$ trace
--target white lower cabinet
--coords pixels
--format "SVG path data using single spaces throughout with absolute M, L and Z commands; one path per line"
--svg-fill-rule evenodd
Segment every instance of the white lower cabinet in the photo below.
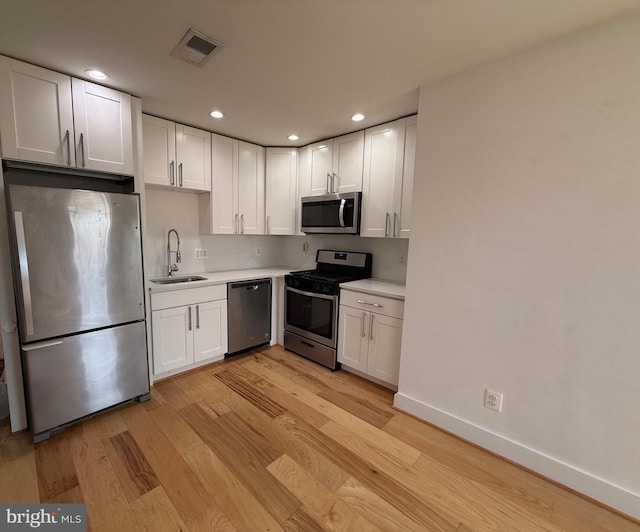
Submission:
M 338 346 L 338 361 L 344 366 L 382 383 L 397 387 L 398 381 L 402 331 L 404 302 L 400 300 L 343 289 L 340 296 Z
M 155 377 L 171 374 L 205 363 L 221 360 L 227 351 L 227 310 L 226 285 L 214 286 L 156 293 L 151 293 L 153 357 L 153 373 Z

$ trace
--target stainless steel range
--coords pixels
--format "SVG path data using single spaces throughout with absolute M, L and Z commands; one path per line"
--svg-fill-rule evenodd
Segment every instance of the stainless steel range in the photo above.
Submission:
M 337 349 L 339 284 L 345 282 L 371 277 L 372 265 L 372 257 L 371 253 L 329 250 L 318 250 L 316 257 L 316 269 L 294 272 L 285 276 L 285 331 L 284 344 L 285 348 L 334 370 L 340 369 L 340 365 L 337 361 Z

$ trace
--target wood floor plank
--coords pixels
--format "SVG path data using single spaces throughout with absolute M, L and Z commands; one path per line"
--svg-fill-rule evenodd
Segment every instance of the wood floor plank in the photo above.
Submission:
M 147 411 L 151 411 L 167 403 L 166 399 L 164 397 L 160 392 L 158 388 L 152 387 L 150 391 L 150 399 L 142 403 L 144 407 Z
M 148 413 L 171 442 L 180 454 L 184 454 L 203 444 L 203 442 L 173 406 L 168 403 Z
M 129 431 L 125 431 L 103 441 L 106 451 L 120 481 L 121 486 L 129 501 L 132 502 L 160 485 L 158 478 L 135 440 Z
M 279 459 L 274 462 L 267 468 L 275 478 L 300 498 L 308 512 L 332 530 L 341 531 L 365 530 L 372 531 L 381 530 L 372 523 L 368 521 L 320 484 L 291 458 L 283 454 Z
M 39 496 L 38 479 L 39 474 L 36 464 L 35 453 L 30 434 L 25 432 L 12 434 L 9 424 L 7 419 L 0 423 L 0 501 L 7 503 L 21 503 L 40 502 Z
M 369 489 L 384 499 L 414 520 L 431 530 L 451 531 L 456 529 L 460 521 L 453 516 L 437 510 L 415 495 L 406 487 L 341 445 L 336 445 L 335 440 L 300 420 L 284 415 L 275 420 L 298 437 L 335 462 L 343 469 L 359 480 Z
M 260 375 L 273 384 L 294 396 L 309 406 L 315 409 L 331 419 L 353 430 L 383 450 L 410 465 L 419 457 L 420 451 L 393 437 L 383 431 L 317 395 L 293 383 L 287 378 L 259 364 L 247 366 L 252 370 Z
M 204 489 L 201 483 L 194 473 L 185 462 L 180 454 L 160 429 L 146 410 L 142 407 L 128 409 L 121 414 L 128 428 L 160 481 L 184 522 L 189 522 L 207 509 L 208 502 L 204 494 Z
M 287 532 L 327 532 L 331 530 L 330 528 L 317 521 L 303 506 L 297 510 L 283 526 L 284 530 Z
M 216 506 L 210 506 L 205 512 L 187 524 L 188 532 L 237 532 L 237 530 L 226 515 Z
M 234 402 L 234 412 L 256 431 L 269 441 L 280 454 L 286 453 L 302 466 L 330 491 L 335 491 L 348 479 L 349 475 L 328 458 L 297 438 L 278 424 L 274 423 L 274 419 L 267 416 L 252 404 L 242 399 Z
M 285 406 L 287 411 L 304 420 L 315 427 L 319 427 L 329 421 L 328 417 L 300 401 L 295 397 L 267 381 L 260 376 L 252 372 L 246 364 L 234 367 L 233 372 L 242 378 L 251 383 L 264 394 L 277 403 Z
M 265 467 L 281 455 L 263 436 L 253 429 L 234 413 L 215 418 L 208 416 L 205 410 L 194 404 L 182 409 L 181 413 L 194 430 L 206 444 L 225 464 L 242 483 L 252 492 L 255 497 L 279 523 L 284 523 L 301 505 L 300 501 L 268 474 Z
M 254 387 L 240 378 L 231 370 L 215 373 L 213 376 L 232 390 L 261 410 L 270 417 L 275 418 L 287 411 L 285 408 L 265 395 Z
M 381 497 L 374 493 L 356 479 L 351 477 L 335 492 L 336 496 L 377 526 L 383 530 L 400 530 L 414 532 L 424 532 L 424 526 L 415 522 Z
M 513 502 L 526 507 L 528 511 L 550 521 L 553 507 L 553 498 L 549 490 L 551 484 L 543 479 L 477 447 L 452 436 L 428 424 L 401 412 L 398 412 L 382 430 L 402 440 L 453 469 L 463 471 L 465 476 L 492 489 Z
M 232 472 L 211 450 L 208 446 L 203 445 L 186 454 L 185 459 L 200 480 L 210 496 L 235 527 L 238 531 L 262 531 L 276 532 L 282 530 L 281 526 L 253 495 L 242 482 L 236 478 Z
M 59 438 L 52 438 L 42 442 L 35 448 L 36 465 L 38 472 L 38 481 L 40 500 L 44 502 L 55 501 L 57 496 L 80 485 L 78 479 L 69 445 L 69 438 L 63 433 Z
M 164 400 L 173 406 L 177 410 L 178 410 L 188 405 L 193 403 L 194 399 L 182 389 L 177 380 L 166 379 L 156 384 L 152 390 L 152 398 L 153 396 L 153 390 L 157 390 Z
M 118 415 L 109 414 L 83 422 L 81 425 L 74 427 L 70 434 L 69 447 L 71 451 L 84 502 L 87 506 L 88 528 L 94 532 L 121 530 L 126 530 L 133 522 L 133 516 L 126 496 L 121 486 L 117 475 L 109 459 L 103 444 L 103 439 L 111 437 L 120 427 L 121 420 Z
M 155 488 L 145 493 L 131 504 L 132 513 L 135 519 L 135 526 L 137 531 L 156 532 L 188 532 L 189 528 L 185 524 L 162 486 L 156 486 Z
M 177 381 L 178 385 L 192 400 L 187 406 L 194 403 L 198 404 L 200 407 L 211 411 L 212 415 L 217 416 L 226 414 L 233 411 L 232 405 L 228 404 L 224 399 L 224 395 L 220 393 L 221 388 L 226 391 L 226 387 L 207 373 L 203 372 L 192 373 L 182 378 Z
M 394 414 L 378 408 L 373 404 L 364 399 L 339 391 L 332 389 L 327 389 L 320 392 L 318 396 L 329 401 L 366 422 L 378 428 L 382 428 L 390 421 Z

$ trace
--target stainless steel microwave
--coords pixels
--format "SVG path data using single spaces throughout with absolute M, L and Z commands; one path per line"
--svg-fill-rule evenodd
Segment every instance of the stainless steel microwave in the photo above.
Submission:
M 301 230 L 305 233 L 325 233 L 360 234 L 360 225 L 362 192 L 352 192 L 350 193 L 338 193 L 325 195 L 301 197 Z

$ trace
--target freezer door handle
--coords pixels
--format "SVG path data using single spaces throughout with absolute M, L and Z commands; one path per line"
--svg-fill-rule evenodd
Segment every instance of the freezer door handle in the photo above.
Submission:
M 29 270 L 24 227 L 23 215 L 21 211 L 14 211 L 15 228 L 19 262 L 20 274 L 20 281 L 22 290 L 23 308 L 25 321 L 26 335 L 28 337 L 34 335 L 34 327 Z
M 39 349 L 44 348 L 51 347 L 63 344 L 63 340 L 55 340 L 53 341 L 48 341 L 40 342 L 28 345 L 23 345 L 22 348 L 23 351 L 30 351 Z

